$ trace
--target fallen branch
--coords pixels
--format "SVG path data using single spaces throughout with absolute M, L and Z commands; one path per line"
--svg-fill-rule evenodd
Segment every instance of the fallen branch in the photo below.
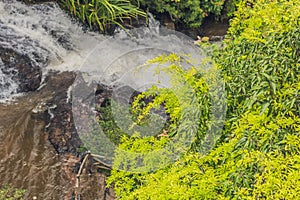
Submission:
M 112 169 L 110 164 L 106 163 L 103 161 L 94 156 L 93 157 L 93 158 L 97 163 L 98 164 L 102 165 L 110 170 Z
M 82 172 L 83 168 L 83 167 L 85 164 L 87 160 L 90 155 L 90 152 L 88 152 L 85 156 L 81 164 L 78 172 L 76 176 L 76 183 L 75 188 L 76 186 L 76 192 L 77 200 L 81 199 L 80 198 L 80 194 L 78 194 L 78 190 L 80 187 L 80 176 Z

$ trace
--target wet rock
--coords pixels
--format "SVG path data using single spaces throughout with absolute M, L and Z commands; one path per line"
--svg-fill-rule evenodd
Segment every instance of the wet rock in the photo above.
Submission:
M 2 73 L 12 76 L 12 79 L 19 84 L 18 92 L 27 92 L 36 90 L 40 85 L 42 76 L 42 72 L 39 66 L 32 64 L 31 60 L 26 55 L 22 55 L 10 49 L 0 47 L 0 57 L 4 66 L 1 70 L 2 70 Z
M 116 199 L 115 192 L 114 194 L 113 186 L 108 187 L 106 186 L 106 182 L 107 176 L 111 173 L 105 169 L 104 169 L 96 163 L 95 162 L 93 157 L 89 155 L 85 161 L 85 155 L 80 162 L 81 166 L 79 167 L 83 167 L 81 173 L 77 171 L 76 174 L 77 182 L 75 191 L 73 196 L 74 198 L 72 199 L 100 199 L 107 200 Z
M 199 36 L 206 36 L 210 38 L 212 42 L 213 41 L 219 41 L 220 39 L 224 39 L 222 37 L 226 35 L 229 25 L 229 24 L 228 20 L 220 21 L 216 21 L 213 17 L 209 17 L 204 20 L 202 25 L 200 28 L 202 35 Z
M 64 72 L 60 73 L 54 72 L 49 76 L 45 79 L 46 85 L 42 90 L 54 91 L 53 97 L 47 101 L 48 108 L 47 123 L 47 131 L 49 135 L 49 140 L 59 154 L 70 153 L 76 154 L 77 150 L 80 146 L 81 142 L 76 130 L 73 120 L 72 110 L 72 106 L 70 102 L 68 102 L 68 89 L 73 83 L 75 79 L 76 74 L 72 72 Z
M 169 15 L 162 15 L 161 19 L 160 20 L 163 25 L 168 29 L 173 30 L 175 30 L 175 23 L 174 23 Z
M 95 94 L 96 98 L 96 104 L 99 105 L 101 106 L 99 107 L 104 107 L 108 106 L 109 102 L 108 103 L 109 98 L 113 97 L 112 96 L 113 90 L 112 88 L 107 86 L 103 84 L 98 84 L 97 87 Z
M 80 175 L 80 184 L 78 188 L 76 182 L 78 174 L 78 170 L 81 164 L 83 156 L 78 156 L 77 150 L 82 144 L 77 132 L 74 122 L 73 117 L 72 102 L 68 92 L 71 85 L 73 85 L 77 73 L 71 72 L 50 72 L 45 80 L 44 86 L 38 91 L 34 92 L 33 96 L 37 94 L 41 102 L 36 103 L 38 108 L 42 108 L 40 112 L 35 113 L 35 115 L 44 115 L 48 139 L 58 154 L 57 156 L 61 158 L 62 165 L 61 169 L 70 186 L 66 190 L 64 199 L 72 199 L 72 195 L 76 199 L 80 198 L 81 199 L 115 199 L 113 188 L 114 187 L 106 188 L 106 184 L 107 174 L 102 172 L 98 173 L 95 167 L 91 161 L 83 166 L 84 171 Z M 103 88 L 103 93 L 108 92 L 107 88 Z

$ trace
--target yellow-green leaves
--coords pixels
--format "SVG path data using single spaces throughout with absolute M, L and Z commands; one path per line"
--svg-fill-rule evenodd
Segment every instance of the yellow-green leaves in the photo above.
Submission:
M 254 0 L 252 1 L 242 1 L 239 6 L 239 10 L 235 13 L 236 17 L 231 22 L 231 27 L 228 34 L 225 47 L 220 53 L 217 59 L 223 71 L 223 76 L 226 77 L 226 86 L 231 108 L 231 115 L 239 115 L 250 109 L 260 109 L 260 113 L 268 112 L 268 114 L 278 115 L 295 113 L 299 108 L 299 101 L 298 93 L 295 89 L 299 81 L 300 64 L 300 11 L 300 1 L 284 1 Z
M 286 1 L 276 0 L 272 1 L 266 0 L 253 0 L 251 1 L 241 1 L 238 5 L 238 10 L 235 14 L 235 18 L 231 22 L 231 27 L 229 30 L 229 36 L 239 37 L 241 39 L 246 39 L 252 42 L 266 42 L 265 38 L 271 35 L 280 34 L 288 32 L 293 30 L 295 24 L 299 21 L 300 11 L 300 3 L 296 1 Z
M 224 48 L 216 54 L 215 59 L 225 81 L 228 105 L 226 124 L 220 143 L 206 155 L 189 152 L 175 163 L 157 171 L 138 175 L 124 174 L 114 171 L 112 179 L 122 187 L 119 194 L 124 199 L 247 199 L 298 199 L 300 192 L 300 93 L 300 6 L 300 0 L 285 1 L 279 0 L 248 0 L 242 2 L 239 7 L 239 11 L 235 13 L 236 18 L 232 21 L 230 30 Z M 204 118 L 209 115 L 204 106 L 210 106 L 206 93 L 213 84 L 216 76 L 212 72 L 206 77 L 197 67 L 181 71 L 178 67 L 179 57 L 174 56 L 172 61 L 178 62 L 170 67 L 177 84 L 184 80 L 196 91 L 195 100 L 202 104 L 201 115 Z M 207 127 L 205 121 L 201 121 L 197 131 L 200 136 Z M 170 59 L 162 56 L 150 63 L 169 63 Z M 131 177 L 135 180 L 135 185 L 124 179 Z M 159 89 L 154 88 L 151 94 L 159 95 Z M 173 103 L 169 113 L 176 113 L 173 108 L 177 104 Z M 166 98 L 169 94 L 165 92 L 161 97 Z M 156 103 L 166 102 L 161 100 Z M 195 143 L 198 148 L 199 143 Z

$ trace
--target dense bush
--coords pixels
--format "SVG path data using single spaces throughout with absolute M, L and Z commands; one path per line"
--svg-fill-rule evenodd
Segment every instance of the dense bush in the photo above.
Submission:
M 300 119 L 299 115 L 300 107 L 299 97 L 300 83 L 300 1 L 264 0 L 248 1 L 241 2 L 233 20 L 223 49 L 217 52 L 214 57 L 223 76 L 227 93 L 227 118 L 223 136 L 216 147 L 206 155 L 202 155 L 193 151 L 187 153 L 175 163 L 154 172 L 134 173 L 126 171 L 113 170 L 109 183 L 115 182 L 117 196 L 123 199 L 274 199 L 297 199 L 300 194 L 300 137 Z M 135 143 L 134 139 L 126 139 L 120 148 L 132 151 Z M 192 76 L 196 81 L 202 79 L 197 76 Z
M 200 1 L 202 0 L 139 0 L 140 4 L 151 12 L 157 14 L 161 13 L 168 14 L 175 23 L 181 23 L 191 28 L 195 28 L 199 27 L 202 23 L 203 19 L 210 14 L 220 15 L 224 4 L 224 0 Z
M 148 114 L 153 109 L 158 108 L 162 105 L 164 105 L 166 112 L 170 117 L 169 126 L 165 127 L 170 136 L 174 137 L 185 133 L 191 136 L 195 136 L 192 146 L 195 151 L 205 151 L 205 148 L 201 149 L 199 148 L 199 144 L 203 142 L 206 132 L 211 132 L 218 124 L 222 123 L 222 116 L 216 117 L 212 111 L 213 109 L 220 114 L 225 111 L 225 99 L 220 96 L 223 90 L 223 86 L 216 68 L 212 66 L 211 60 L 206 59 L 201 63 L 191 63 L 193 59 L 185 55 L 170 54 L 169 56 L 163 55 L 148 61 L 145 66 L 156 64 L 160 73 L 164 73 L 171 77 L 171 83 L 172 87 L 168 88 L 159 88 L 154 86 L 147 91 L 137 96 L 133 104 L 133 111 L 141 114 L 138 119 L 142 118 Z M 139 105 L 141 99 L 154 95 L 154 100 L 140 110 Z M 218 98 L 218 104 L 212 104 L 212 101 L 216 100 Z M 190 69 L 185 70 L 183 66 L 190 66 Z M 212 137 L 210 143 L 214 142 Z M 200 66 L 194 65 L 196 64 L 200 64 Z
M 166 15 L 170 16 L 171 20 L 175 23 L 188 28 L 199 28 L 204 18 L 210 15 L 214 16 L 218 19 L 226 18 L 231 15 L 236 8 L 236 4 L 241 0 L 231 0 L 227 1 L 221 0 L 212 0 L 208 1 L 196 0 L 84 0 L 80 1 L 72 0 L 59 0 L 61 6 L 82 22 L 88 24 L 90 28 L 99 30 L 104 33 L 116 26 L 123 28 L 125 24 L 130 26 L 131 19 L 136 19 L 140 16 L 143 18 L 147 17 L 145 11 L 149 11 L 157 15 Z M 143 12 L 140 7 L 144 9 Z
M 297 94 L 297 88 L 299 83 L 300 57 L 300 42 L 299 37 L 300 33 L 299 24 L 300 8 L 299 1 L 276 1 L 271 2 L 267 1 L 258 1 L 258 3 L 248 1 L 239 5 L 240 7 L 231 23 L 231 27 L 227 36 L 226 46 L 217 59 L 222 68 L 224 76 L 226 80 L 226 88 L 230 102 L 228 113 L 233 117 L 239 116 L 247 110 L 251 109 L 258 110 L 262 113 L 267 112 L 275 118 L 288 115 L 290 116 L 297 115 L 300 109 L 299 98 Z

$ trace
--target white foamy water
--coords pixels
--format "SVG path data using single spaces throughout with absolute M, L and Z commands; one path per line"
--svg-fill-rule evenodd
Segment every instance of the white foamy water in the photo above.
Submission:
M 155 56 L 163 52 L 198 53 L 193 46 L 190 38 L 174 31 L 164 30 L 159 30 L 159 23 L 150 17 L 150 28 L 142 28 L 131 31 L 133 38 L 129 37 L 124 31 L 113 37 L 104 36 L 97 33 L 87 32 L 83 31 L 81 26 L 77 24 L 63 11 L 54 3 L 47 3 L 32 5 L 29 6 L 13 0 L 0 1 L 0 45 L 14 50 L 22 55 L 27 55 L 32 61 L 33 65 L 38 65 L 46 71 L 50 69 L 65 71 L 65 70 L 74 71 L 80 70 L 93 76 L 104 74 L 107 70 L 111 72 L 105 75 L 128 72 L 128 66 L 130 69 Z M 124 54 L 126 58 L 127 66 L 125 71 L 115 66 L 116 69 L 108 69 L 117 58 L 124 57 Z M 133 52 L 142 52 L 139 56 L 126 57 L 126 55 Z M 143 52 L 144 49 L 152 49 L 151 51 Z
M 11 49 L 20 54 L 29 57 L 32 65 L 41 67 L 44 76 L 50 68 L 51 69 L 63 71 L 73 70 L 77 70 L 86 56 L 87 56 L 93 47 L 105 39 L 105 37 L 96 33 L 84 32 L 80 26 L 72 21 L 66 13 L 60 9 L 58 5 L 54 3 L 47 3 L 28 6 L 20 2 L 8 0 L 0 2 L 0 46 L 4 48 Z M 1 65 L 0 68 L 1 77 L 0 96 L 1 99 L 6 99 L 11 94 L 16 94 L 16 83 L 14 83 L 8 75 L 3 74 L 1 70 L 5 66 Z
M 72 70 L 76 69 L 80 66 L 81 60 L 85 58 L 93 47 L 103 40 L 104 36 L 94 33 L 85 33 L 80 26 L 75 23 L 69 18 L 65 12 L 61 10 L 57 4 L 53 3 L 47 3 L 28 6 L 16 1 L 5 1 L 0 3 L 0 45 L 14 50 L 22 55 L 26 55 L 30 57 L 33 63 L 43 67 L 47 65 L 50 68 L 61 70 Z
M 3 73 L 4 64 L 3 63 L 1 59 L 0 60 L 0 103 L 1 101 L 2 100 L 9 99 L 11 96 L 12 95 L 17 93 L 18 85 L 13 79 L 11 74 Z

